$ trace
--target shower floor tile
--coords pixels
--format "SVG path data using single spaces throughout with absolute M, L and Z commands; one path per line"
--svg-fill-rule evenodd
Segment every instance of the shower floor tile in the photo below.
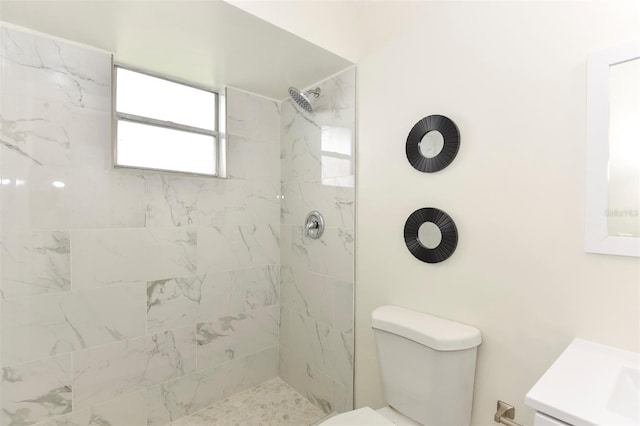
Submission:
M 171 426 L 209 426 L 213 425 L 226 426 L 303 426 L 310 425 L 325 417 L 325 413 L 312 404 L 287 384 L 279 378 L 275 378 L 246 391 L 234 395 L 216 403 L 203 410 L 172 423 Z

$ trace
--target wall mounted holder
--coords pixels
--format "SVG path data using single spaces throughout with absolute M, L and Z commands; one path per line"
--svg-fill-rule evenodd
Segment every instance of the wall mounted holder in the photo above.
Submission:
M 406 145 L 406 155 L 409 162 L 415 169 L 424 172 L 431 173 L 439 171 L 448 166 L 454 159 L 458 152 L 460 144 L 460 134 L 457 127 L 453 121 L 446 117 L 441 115 L 432 115 L 423 118 L 414 125 L 407 138 Z M 444 140 L 444 144 L 441 151 L 432 157 L 424 156 L 421 151 L 420 146 L 425 135 L 433 131 L 439 132 Z
M 414 257 L 426 263 L 439 263 L 449 258 L 454 252 L 457 246 L 458 238 L 457 228 L 454 221 L 448 214 L 441 210 L 434 208 L 422 208 L 413 212 L 408 218 L 404 227 L 404 234 L 405 244 Z M 424 224 L 429 222 L 435 224 L 441 233 L 441 239 L 439 243 L 436 247 L 430 248 L 420 241 L 419 234 L 420 227 Z
M 497 404 L 497 410 L 494 416 L 494 420 L 496 423 L 500 423 L 506 426 L 524 426 L 512 420 L 515 418 L 515 408 L 511 405 L 504 402 L 498 399 Z

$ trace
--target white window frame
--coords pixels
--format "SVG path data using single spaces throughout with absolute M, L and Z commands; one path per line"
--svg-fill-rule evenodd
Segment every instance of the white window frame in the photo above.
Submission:
M 115 62 L 112 56 L 112 164 L 114 168 L 123 169 L 143 170 L 168 173 L 223 178 L 227 178 L 226 161 L 226 147 L 225 128 L 226 106 L 226 89 L 222 94 L 205 87 L 192 84 L 162 75 Z M 118 138 L 117 131 L 120 120 L 197 134 L 212 136 L 215 142 L 216 160 L 216 172 L 212 174 L 166 169 L 153 168 L 138 166 L 121 165 L 117 163 Z M 214 94 L 216 103 L 215 124 L 215 130 L 211 130 L 137 115 L 119 112 L 117 110 L 117 67 L 126 70 L 157 78 Z

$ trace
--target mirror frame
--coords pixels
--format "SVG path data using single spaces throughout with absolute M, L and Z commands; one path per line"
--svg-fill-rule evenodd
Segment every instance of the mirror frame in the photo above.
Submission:
M 404 230 L 404 238 L 406 246 L 413 256 L 419 260 L 426 263 L 438 263 L 447 259 L 455 252 L 458 242 L 458 232 L 454 221 L 447 213 L 439 209 L 427 207 L 419 209 L 410 214 L 405 223 Z M 434 223 L 440 230 L 442 237 L 440 244 L 432 249 L 426 247 L 420 243 L 418 235 L 419 229 L 423 224 L 429 222 Z
M 612 65 L 640 58 L 640 40 L 634 40 L 589 55 L 587 66 L 587 124 L 585 228 L 585 252 L 594 253 L 640 257 L 640 238 L 609 236 L 606 212 L 608 208 L 609 122 L 609 70 Z
M 408 161 L 416 170 L 427 173 L 433 173 L 443 169 L 453 162 L 459 150 L 460 144 L 460 134 L 458 128 L 454 122 L 446 116 L 438 115 L 430 115 L 419 120 L 412 128 L 407 138 L 405 146 L 405 150 Z M 430 158 L 422 155 L 419 147 L 423 137 L 431 131 L 437 131 L 443 135 L 444 143 L 442 150 L 435 156 Z

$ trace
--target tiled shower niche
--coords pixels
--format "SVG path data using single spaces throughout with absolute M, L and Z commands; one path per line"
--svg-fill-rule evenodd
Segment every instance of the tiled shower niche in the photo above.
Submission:
M 345 175 L 346 167 L 326 164 L 329 171 L 314 178 L 313 151 L 304 152 L 294 136 L 314 128 L 307 147 L 325 126 L 348 128 L 339 121 L 352 114 L 343 98 L 350 95 L 353 109 L 353 70 L 322 84 L 328 94 L 315 118 L 297 118 L 290 103 L 271 100 L 235 89 L 227 89 L 228 180 L 111 168 L 111 54 L 4 26 L 1 35 L 0 116 L 2 120 L 0 162 L 0 362 L 4 373 L 0 391 L 1 425 L 89 425 L 98 420 L 113 425 L 163 425 L 200 410 L 220 400 L 279 375 L 326 412 L 342 410 L 350 404 L 353 349 L 353 171 Z M 327 236 L 311 243 L 293 230 L 302 226 L 300 215 L 311 204 L 324 211 L 328 220 Z M 300 333 L 318 330 L 326 337 L 311 343 L 336 356 L 322 358 L 293 348 L 306 343 Z M 296 185 L 311 185 L 320 198 L 296 198 Z M 292 314 L 302 317 L 297 330 L 290 328 Z M 327 305 L 319 306 L 314 290 L 320 291 Z M 301 290 L 298 300 L 291 292 Z

